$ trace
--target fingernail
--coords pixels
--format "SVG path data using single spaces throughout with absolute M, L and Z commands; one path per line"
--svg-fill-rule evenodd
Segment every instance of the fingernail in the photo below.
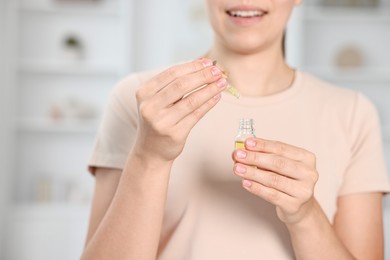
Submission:
M 238 165 L 236 167 L 236 173 L 239 173 L 237 174 L 244 175 L 242 174 L 246 173 L 246 168 L 244 166 Z
M 256 141 L 252 139 L 248 139 L 247 141 L 246 139 L 246 145 L 249 147 L 255 147 L 256 145 Z
M 215 100 L 219 100 L 221 98 L 221 94 L 220 93 L 218 94 L 213 97 Z
M 219 68 L 215 67 L 214 66 L 211 70 L 212 75 L 214 76 L 218 76 L 222 74 L 221 70 Z
M 244 187 L 249 188 L 252 186 L 252 182 L 248 180 L 243 180 L 242 183 Z
M 237 157 L 241 159 L 246 158 L 247 155 L 245 151 L 239 150 L 239 152 L 238 150 L 236 154 L 237 156 Z
M 205 68 L 208 67 L 212 66 L 213 64 L 214 63 L 210 60 L 205 58 L 202 58 L 202 63 Z
M 227 83 L 226 79 L 224 78 L 222 78 L 218 80 L 217 83 L 218 88 L 222 88 L 221 89 L 226 87 Z

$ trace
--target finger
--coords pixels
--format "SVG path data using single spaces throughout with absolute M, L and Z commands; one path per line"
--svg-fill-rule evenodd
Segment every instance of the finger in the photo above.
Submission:
M 295 179 L 302 179 L 303 177 L 302 175 L 307 171 L 306 167 L 300 162 L 284 157 L 274 154 L 270 154 L 266 153 L 249 151 L 243 150 L 236 150 L 233 154 L 234 160 L 241 163 L 248 165 L 253 165 L 261 169 L 275 172 L 288 177 Z
M 222 72 L 218 67 L 213 66 L 211 67 L 205 68 L 195 72 L 184 75 L 176 79 L 165 87 L 160 92 L 156 94 L 156 99 L 164 103 L 165 106 L 170 106 L 175 103 L 179 100 L 190 95 L 192 93 L 196 91 L 201 89 L 211 83 L 216 81 L 222 77 Z
M 315 155 L 310 152 L 304 149 L 284 143 L 282 142 L 257 138 L 248 138 L 245 144 L 247 149 L 249 150 L 280 155 L 294 160 L 301 161 L 306 161 L 315 162 Z
M 287 205 L 291 205 L 295 204 L 295 202 L 294 198 L 284 193 L 273 188 L 268 187 L 256 182 L 246 179 L 245 178 L 242 182 L 243 189 L 244 188 L 253 194 L 258 196 L 271 203 L 275 205 L 283 208 Z
M 205 68 L 213 66 L 213 62 L 209 59 L 205 58 L 199 58 L 199 59 L 189 62 L 181 64 L 176 65 L 165 70 L 157 75 L 151 79 L 138 90 L 138 95 L 142 98 L 146 98 L 152 96 L 158 92 L 170 83 L 176 79 L 184 75 L 198 71 Z
M 224 90 L 227 85 L 226 79 L 222 78 L 217 81 L 217 82 L 210 84 L 202 89 L 192 93 L 178 102 L 169 109 L 171 109 L 170 113 L 176 115 L 176 124 L 181 120 L 192 113 L 200 108 L 204 104 L 211 100 L 213 103 L 215 99 L 214 97 Z M 197 111 L 195 114 L 199 112 Z
M 253 167 L 248 167 L 247 165 L 236 163 L 234 166 L 234 173 L 238 176 L 261 184 L 267 187 L 275 189 L 288 195 L 294 197 L 298 196 L 300 194 L 296 191 L 299 186 L 297 181 L 290 178 L 273 172 L 260 169 Z
M 198 108 L 194 110 L 188 114 L 182 119 L 178 122 L 176 126 L 181 129 L 192 129 L 197 122 L 209 111 L 217 104 L 221 97 L 221 96 L 220 92 L 205 102 Z

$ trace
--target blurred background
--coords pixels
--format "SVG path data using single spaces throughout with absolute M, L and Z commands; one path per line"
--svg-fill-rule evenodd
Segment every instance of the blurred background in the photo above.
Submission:
M 101 115 L 110 90 L 118 80 L 131 72 L 159 67 L 200 56 L 206 51 L 212 40 L 202 0 L 34 0 L 0 0 L 0 175 L 0 260 L 55 260 L 78 259 L 82 250 L 86 232 L 94 181 L 86 169 Z M 381 117 L 387 164 L 390 168 L 390 53 L 390 0 L 311 0 L 306 2 L 296 10 L 290 22 L 287 34 L 287 60 L 294 67 L 309 71 L 322 78 L 343 86 L 360 90 L 372 99 L 377 106 Z M 390 199 L 386 198 L 385 206 L 386 259 L 390 259 Z

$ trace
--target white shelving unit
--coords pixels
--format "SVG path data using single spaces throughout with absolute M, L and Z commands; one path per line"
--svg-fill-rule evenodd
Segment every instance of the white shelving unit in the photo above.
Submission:
M 348 70 L 349 69 L 343 70 L 330 67 L 325 68 L 315 68 L 311 67 L 310 70 L 313 73 L 327 79 L 337 82 L 358 82 L 375 83 L 390 82 L 390 68 L 364 68 Z
M 368 96 L 377 106 L 382 120 L 384 140 L 389 141 L 390 132 L 390 106 L 386 98 L 390 97 L 390 52 L 385 52 L 390 42 L 390 6 L 382 4 L 376 7 L 332 7 L 319 5 L 319 1 L 312 1 L 314 2 L 304 5 L 302 18 L 304 45 L 302 48 L 303 56 L 303 68 L 308 71 L 322 78 L 342 86 L 359 90 Z M 362 65 L 353 68 L 341 68 L 337 65 L 336 58 L 341 49 L 348 46 L 361 50 Z M 390 157 L 388 163 L 390 167 Z
M 111 7 L 107 8 L 101 7 L 91 11 L 88 7 L 80 8 L 76 8 L 72 6 L 63 6 L 47 5 L 37 6 L 26 3 L 20 5 L 19 10 L 22 13 L 30 13 L 34 12 L 40 14 L 57 14 L 61 15 L 63 14 L 67 15 L 100 16 L 118 16 L 120 13 L 118 7 Z
M 303 19 L 311 23 L 316 22 L 323 23 L 321 22 L 334 23 L 345 23 L 356 22 L 360 23 L 375 22 L 373 23 L 382 22 L 390 22 L 390 11 L 388 8 L 378 7 L 353 8 L 349 7 L 323 7 L 314 5 L 310 5 L 306 7 L 306 15 Z
M 18 120 L 15 124 L 16 131 L 20 132 L 29 133 L 47 133 L 70 134 L 87 134 L 91 135 L 96 134 L 97 128 L 98 130 L 99 121 L 95 119 L 91 120 L 65 120 L 53 121 L 46 118 L 39 119 L 22 119 Z
M 85 236 L 85 221 L 82 220 L 89 217 L 89 208 L 84 206 L 79 206 L 63 204 L 55 205 L 48 205 L 33 204 L 29 205 L 20 205 L 13 207 L 10 216 L 13 220 L 6 228 L 7 233 L 14 234 L 7 239 L 7 246 L 8 254 L 6 259 L 79 259 L 84 242 Z
M 354 8 L 321 6 L 318 0 L 314 0 L 304 6 L 302 14 L 302 27 L 303 45 L 301 51 L 303 55 L 303 68 L 319 77 L 339 85 L 361 91 L 372 100 L 377 107 L 381 118 L 386 162 L 390 170 L 390 104 L 388 100 L 390 96 L 390 52 L 387 51 L 390 41 L 390 6 L 383 1 L 378 7 L 364 7 Z M 348 68 L 341 68 L 336 61 L 341 49 L 349 46 L 360 51 L 362 64 L 356 67 Z M 386 259 L 390 259 L 390 218 L 390 209 L 389 198 L 386 198 L 384 206 L 385 235 L 386 245 L 385 251 Z
M 64 75 L 97 76 L 106 76 L 117 77 L 121 74 L 121 70 L 119 68 L 99 65 L 97 66 L 93 64 L 83 63 L 66 62 L 54 61 L 19 61 L 18 66 L 18 70 L 25 73 L 48 74 L 60 74 Z
M 13 260 L 79 259 L 86 234 L 90 202 L 94 184 L 93 179 L 87 172 L 87 164 L 92 148 L 101 115 L 109 93 L 115 83 L 132 69 L 132 13 L 132 1 L 122 0 L 95 0 L 72 1 L 48 0 L 6 0 L 7 32 L 6 37 L 8 68 L 10 77 L 7 88 L 9 98 L 15 106 L 9 112 L 11 120 L 11 127 L 13 134 L 10 146 L 11 166 L 10 200 L 7 207 L 5 216 L 4 245 L 5 252 L 0 252 L 0 259 Z M 77 49 L 73 46 L 75 38 L 77 42 Z

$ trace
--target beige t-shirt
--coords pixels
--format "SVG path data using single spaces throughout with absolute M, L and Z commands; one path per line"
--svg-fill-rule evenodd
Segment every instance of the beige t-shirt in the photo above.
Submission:
M 262 97 L 242 97 L 238 99 L 228 93 L 223 93 L 221 101 L 197 124 L 191 132 L 183 152 L 175 162 L 173 167 L 170 181 L 158 259 L 163 260 L 188 259 L 201 260 L 274 259 L 281 260 L 294 258 L 288 232 L 283 224 L 278 220 L 274 206 L 251 194 L 241 187 L 241 179 L 233 174 L 231 154 L 234 147 L 234 139 L 237 133 L 239 119 L 243 117 L 254 119 L 257 137 L 276 140 L 307 149 L 316 155 L 319 180 L 315 189 L 315 196 L 331 222 L 337 209 L 336 203 L 338 196 L 355 193 L 377 191 L 389 191 L 390 187 L 385 167 L 378 116 L 374 106 L 360 93 L 330 85 L 302 72 L 298 71 L 291 87 L 284 91 L 273 95 Z M 95 148 L 89 165 L 92 172 L 95 167 L 109 167 L 122 169 L 135 137 L 137 126 L 137 107 L 134 93 L 141 83 L 151 77 L 153 73 L 131 75 L 120 83 L 113 91 L 98 134 Z

